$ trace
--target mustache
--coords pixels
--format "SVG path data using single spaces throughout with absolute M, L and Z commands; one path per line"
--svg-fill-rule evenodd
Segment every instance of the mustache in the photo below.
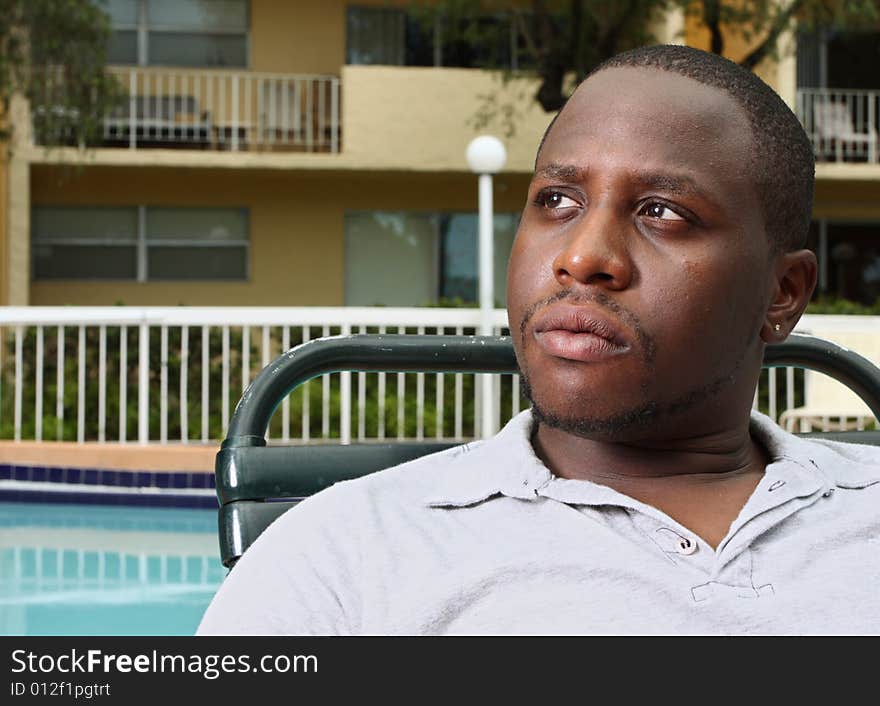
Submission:
M 583 304 L 590 303 L 606 310 L 633 332 L 644 354 L 646 361 L 650 363 L 655 358 L 655 345 L 653 340 L 644 329 L 638 316 L 615 301 L 602 291 L 596 291 L 577 293 L 568 289 L 557 292 L 550 296 L 532 303 L 525 311 L 519 327 L 520 339 L 524 346 L 525 340 L 525 330 L 528 323 L 538 311 L 560 301 L 567 301 L 573 304 Z

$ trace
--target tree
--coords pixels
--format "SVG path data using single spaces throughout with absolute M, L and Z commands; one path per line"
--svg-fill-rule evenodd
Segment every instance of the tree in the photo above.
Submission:
M 748 0 L 737 2 L 718 0 L 702 0 L 691 2 L 678 1 L 685 11 L 695 18 L 710 32 L 710 50 L 718 54 L 724 53 L 726 32 L 729 36 L 741 35 L 752 47 L 738 62 L 751 71 L 766 58 L 778 58 L 780 37 L 796 23 L 805 28 L 814 29 L 821 26 L 851 27 L 875 23 L 878 18 L 877 0 Z
M 124 93 L 119 82 L 105 71 L 110 25 L 107 15 L 94 0 L 0 0 L 0 106 L 3 116 L 8 116 L 11 98 L 18 93 L 28 99 L 33 120 L 35 139 L 44 145 L 73 144 L 93 144 L 101 134 L 103 116 L 119 102 Z M 0 141 L 8 141 L 11 129 L 7 122 L 0 134 Z
M 878 17 L 877 0 L 533 0 L 529 3 L 512 0 L 498 0 L 476 3 L 459 0 L 439 0 L 429 12 L 423 6 L 420 12 L 423 19 L 429 13 L 442 18 L 441 26 L 444 33 L 460 40 L 477 43 L 491 41 L 476 19 L 487 14 L 506 15 L 513 24 L 530 65 L 540 82 L 535 98 L 545 111 L 555 112 L 564 104 L 569 90 L 583 79 L 600 62 L 621 51 L 654 42 L 650 27 L 672 9 L 681 8 L 692 21 L 708 30 L 711 51 L 723 55 L 727 41 L 739 37 L 751 48 L 738 62 L 752 71 L 764 59 L 778 57 L 780 38 L 797 23 L 809 27 L 828 25 L 850 27 L 875 22 Z M 497 62 L 485 68 L 503 68 Z M 498 105 L 480 111 L 498 110 Z

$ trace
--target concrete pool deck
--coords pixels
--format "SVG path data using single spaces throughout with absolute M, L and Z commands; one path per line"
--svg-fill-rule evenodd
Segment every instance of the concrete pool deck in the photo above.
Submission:
M 0 464 L 49 466 L 163 472 L 200 472 L 213 473 L 215 456 L 219 449 L 219 444 L 161 444 L 69 442 L 0 441 Z

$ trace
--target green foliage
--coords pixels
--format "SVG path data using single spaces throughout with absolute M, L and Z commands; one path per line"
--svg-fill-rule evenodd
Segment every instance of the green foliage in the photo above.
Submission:
M 597 64 L 624 50 L 657 42 L 651 31 L 672 10 L 680 9 L 698 26 L 709 31 L 711 51 L 722 54 L 728 41 L 743 38 L 752 48 L 739 62 L 751 70 L 766 58 L 779 59 L 780 38 L 796 24 L 807 30 L 823 27 L 850 29 L 875 26 L 880 16 L 876 0 L 784 0 L 555 0 L 534 0 L 528 4 L 511 0 L 486 0 L 482 2 L 413 0 L 410 12 L 425 28 L 436 27 L 451 40 L 491 48 L 503 40 L 496 35 L 511 25 L 477 21 L 490 16 L 507 18 L 515 31 L 524 60 L 516 73 L 496 57 L 498 52 L 484 51 L 482 67 L 499 70 L 499 88 L 480 97 L 482 102 L 469 122 L 477 132 L 496 122 L 509 137 L 513 135 L 527 84 L 514 82 L 523 76 L 538 77 L 540 84 L 534 98 L 546 112 L 557 112 L 575 87 Z
M 504 87 L 518 76 L 539 76 L 541 83 L 535 97 L 546 111 L 557 111 L 564 102 L 567 92 L 601 61 L 621 51 L 651 42 L 650 25 L 670 7 L 670 0 L 555 0 L 524 3 L 507 0 L 486 0 L 474 3 L 461 0 L 443 0 L 438 3 L 413 2 L 409 13 L 421 22 L 426 32 L 436 28 L 446 46 L 459 43 L 481 48 L 478 66 L 500 70 Z M 476 130 L 497 118 L 510 128 L 517 115 L 515 105 L 525 89 L 520 87 L 513 98 L 501 91 L 483 96 L 484 102 L 473 121 Z M 517 37 L 519 65 L 515 73 L 503 58 L 507 54 L 492 48 L 509 47 L 511 32 Z M 504 18 L 506 22 L 485 21 L 494 18 Z
M 475 302 L 464 301 L 461 297 L 441 297 L 434 302 L 425 304 L 426 307 L 443 308 L 477 308 L 478 304 Z
M 825 294 L 819 296 L 810 303 L 806 310 L 806 314 L 865 315 L 880 315 L 880 299 L 876 300 L 873 304 L 867 305 L 830 295 Z
M 4 114 L 8 114 L 11 97 L 18 93 L 28 99 L 33 119 L 35 141 L 48 146 L 63 144 L 94 145 L 102 132 L 102 117 L 122 100 L 124 92 L 119 82 L 105 71 L 110 30 L 109 17 L 91 0 L 0 0 L 0 100 Z M 9 139 L 9 130 L 0 133 L 0 139 Z
M 79 326 L 66 326 L 63 335 L 63 383 L 58 416 L 58 327 L 42 328 L 42 440 L 77 441 L 78 417 L 82 411 L 84 440 L 130 441 L 138 438 L 139 348 L 139 327 L 129 325 L 123 334 L 119 327 L 106 327 L 103 370 L 100 331 L 94 326 L 83 329 L 81 358 Z M 249 381 L 262 369 L 262 349 L 260 329 L 251 329 L 248 346 L 243 348 L 243 331 L 239 328 L 229 328 L 228 343 L 224 345 L 222 329 L 212 327 L 204 356 L 201 327 L 187 329 L 186 412 L 181 414 L 181 371 L 182 329 L 168 329 L 165 381 L 163 385 L 161 331 L 151 328 L 149 347 L 149 438 L 155 440 L 161 438 L 163 386 L 166 402 L 166 438 L 172 442 L 183 439 L 218 444 L 224 436 L 223 397 L 224 357 L 228 368 L 227 410 L 230 415 L 242 394 L 244 350 L 248 351 Z M 386 438 L 435 437 L 439 420 L 442 436 L 453 437 L 458 427 L 465 438 L 474 436 L 474 375 L 438 377 L 435 373 L 397 375 L 386 373 L 381 406 L 379 375 L 354 373 L 350 373 L 351 407 L 349 421 L 353 439 L 362 428 L 365 438 L 377 438 L 381 424 Z M 341 375 L 337 373 L 312 380 L 295 390 L 276 411 L 269 425 L 269 438 L 282 438 L 285 406 L 289 438 L 340 438 L 342 404 Z M 21 439 L 34 439 L 36 430 L 38 330 L 34 327 L 22 328 L 20 379 Z M 0 438 L 15 438 L 16 329 L 7 327 L 0 335 Z M 511 376 L 501 376 L 502 422 L 511 416 L 513 387 Z M 271 329 L 269 359 L 282 353 L 280 328 Z M 207 408 L 202 407 L 203 386 L 202 359 L 208 359 Z M 301 344 L 305 332 L 299 327 L 290 328 L 289 346 Z M 120 380 L 120 345 L 125 346 L 125 372 Z M 423 400 L 421 421 L 418 410 L 419 386 Z M 101 388 L 103 384 L 103 435 L 101 431 Z M 462 403 L 456 426 L 456 395 Z M 328 335 L 340 334 L 340 327 L 330 327 Z M 416 328 L 406 328 L 398 333 L 417 334 Z M 328 391 L 326 415 L 323 402 L 325 386 Z M 362 333 L 378 333 L 377 327 L 369 327 Z M 120 430 L 120 405 L 125 404 Z M 521 399 L 519 409 L 528 404 Z M 362 410 L 359 402 L 363 390 Z
M 867 27 L 874 26 L 879 16 L 875 0 L 788 0 L 784 2 L 777 0 L 698 0 L 675 0 L 674 4 L 681 6 L 690 17 L 709 31 L 711 52 L 724 53 L 725 44 L 731 39 L 740 38 L 751 47 L 750 52 L 739 60 L 743 66 L 753 70 L 763 59 L 780 59 L 780 38 L 796 24 L 803 30 L 813 31 L 821 27 L 832 27 L 836 29 Z

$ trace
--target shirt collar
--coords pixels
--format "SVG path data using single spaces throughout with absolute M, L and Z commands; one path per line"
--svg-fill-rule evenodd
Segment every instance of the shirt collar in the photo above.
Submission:
M 433 506 L 462 507 L 475 504 L 494 496 L 501 495 L 528 500 L 536 499 L 535 489 L 549 483 L 553 478 L 552 474 L 535 453 L 530 440 L 534 421 L 530 410 L 524 410 L 510 419 L 498 433 L 489 439 L 470 442 L 459 447 L 461 452 L 454 456 L 447 472 L 429 493 L 425 504 Z
M 537 456 L 531 443 L 534 418 L 530 409 L 518 413 L 492 438 L 463 444 L 449 460 L 449 466 L 425 498 L 425 504 L 434 507 L 464 507 L 477 504 L 495 496 L 503 496 L 529 501 L 547 497 L 569 504 L 641 506 L 638 502 L 608 487 L 588 481 L 570 480 L 555 477 Z M 784 480 L 788 485 L 784 495 L 800 495 L 836 485 L 844 487 L 864 487 L 866 483 L 865 464 L 861 458 L 850 458 L 838 447 L 847 445 L 800 438 L 783 430 L 767 416 L 752 410 L 749 428 L 754 437 L 764 445 L 771 459 L 763 484 L 772 484 Z M 873 479 L 868 479 L 868 484 L 877 482 L 880 469 L 873 467 Z
M 753 436 L 763 443 L 773 461 L 790 460 L 813 475 L 818 473 L 827 487 L 862 488 L 880 481 L 880 450 L 870 446 L 797 436 L 783 430 L 766 415 L 753 411 L 751 416 L 750 427 Z

